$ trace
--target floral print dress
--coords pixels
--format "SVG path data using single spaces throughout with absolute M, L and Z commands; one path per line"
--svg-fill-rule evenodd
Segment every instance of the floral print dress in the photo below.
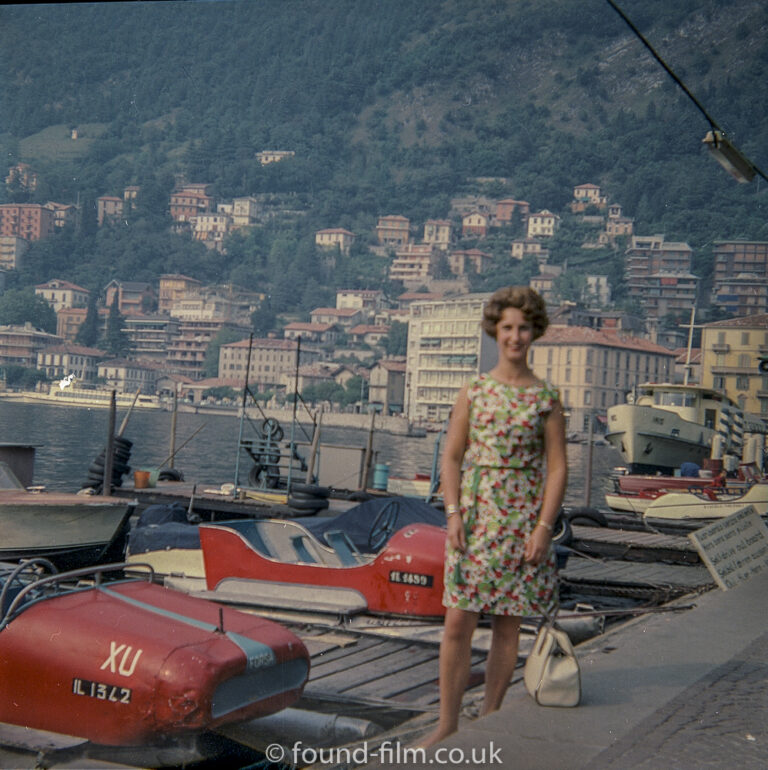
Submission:
M 460 509 L 465 525 L 467 548 L 463 554 L 446 543 L 446 557 L 443 604 L 450 607 L 496 615 L 532 616 L 550 610 L 557 601 L 557 579 L 554 547 L 539 565 L 524 562 L 525 542 L 536 525 L 543 495 L 544 469 L 544 421 L 559 399 L 558 391 L 545 382 L 523 387 L 500 383 L 486 373 L 470 379 L 468 388 L 469 410 L 469 431 L 461 482 Z

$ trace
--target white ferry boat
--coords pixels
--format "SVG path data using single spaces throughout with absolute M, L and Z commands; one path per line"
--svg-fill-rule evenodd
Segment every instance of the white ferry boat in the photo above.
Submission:
M 19 401 L 25 403 L 44 403 L 58 405 L 88 407 L 97 407 L 109 408 L 111 401 L 111 390 L 92 389 L 72 387 L 62 388 L 55 382 L 48 392 L 39 391 L 4 391 L 0 394 L 0 398 Z M 135 408 L 143 408 L 160 409 L 164 407 L 158 396 L 145 395 L 140 393 L 136 399 L 136 393 L 127 393 L 117 392 L 115 396 L 117 408 L 129 408 L 133 403 Z
M 621 453 L 630 473 L 660 473 L 672 475 L 686 461 L 700 465 L 711 456 L 713 438 L 718 435 L 722 438 L 722 454 L 741 458 L 745 432 L 766 433 L 765 423 L 749 421 L 735 402 L 719 391 L 699 386 L 667 383 L 648 383 L 638 386 L 636 395 L 628 397 L 630 402 L 607 409 L 607 441 Z

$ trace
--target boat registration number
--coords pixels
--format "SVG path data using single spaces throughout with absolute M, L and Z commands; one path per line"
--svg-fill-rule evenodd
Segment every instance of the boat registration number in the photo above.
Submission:
M 433 587 L 433 576 L 425 574 L 408 572 L 394 570 L 389 572 L 389 581 L 395 583 L 405 584 L 423 587 Z
M 73 677 L 72 692 L 76 695 L 90 697 L 109 702 L 128 704 L 131 702 L 132 689 L 128 688 L 91 681 Z

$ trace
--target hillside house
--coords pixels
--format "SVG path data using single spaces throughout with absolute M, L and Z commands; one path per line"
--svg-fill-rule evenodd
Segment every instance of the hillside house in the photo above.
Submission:
M 336 306 L 338 309 L 345 308 L 352 308 L 361 310 L 364 315 L 372 316 L 378 310 L 383 306 L 384 295 L 381 290 L 367 290 L 348 289 L 336 291 Z
M 117 294 L 118 310 L 123 315 L 141 315 L 156 307 L 156 294 L 151 284 L 145 282 L 123 281 L 114 279 L 105 286 L 105 306 L 110 308 Z
M 28 163 L 20 162 L 9 168 L 8 174 L 5 179 L 6 185 L 10 187 L 15 186 L 23 190 L 29 191 L 33 191 L 37 188 L 38 180 L 38 175 Z
M 423 239 L 425 243 L 431 244 L 438 248 L 447 249 L 450 245 L 452 234 L 452 224 L 450 220 L 440 219 L 430 219 L 425 222 Z
M 487 234 L 489 223 L 489 216 L 480 212 L 476 211 L 467 214 L 462 217 L 462 237 L 475 237 L 484 238 Z
M 409 243 L 410 237 L 410 221 L 405 217 L 397 215 L 387 215 L 379 218 L 376 229 L 377 237 L 379 244 L 391 246 L 403 246 Z
M 312 324 L 335 324 L 342 330 L 347 332 L 354 326 L 362 323 L 364 319 L 362 310 L 355 308 L 333 308 L 321 307 L 313 310 L 310 315 Z
M 284 338 L 292 340 L 300 339 L 304 341 L 324 345 L 331 345 L 336 343 L 339 335 L 339 327 L 334 323 L 319 323 L 293 322 L 286 325 L 283 330 Z
M 410 285 L 420 284 L 433 275 L 436 259 L 433 244 L 409 244 L 395 251 L 395 258 L 390 265 L 388 274 L 390 280 L 398 280 Z
M 178 223 L 187 223 L 197 216 L 213 211 L 214 200 L 208 191 L 211 185 L 205 184 L 186 185 L 181 189 L 171 193 L 169 200 L 170 214 L 172 219 Z
M 295 151 L 279 150 L 264 150 L 256 153 L 256 157 L 262 165 L 267 165 L 272 163 L 276 163 L 295 156 Z
M 530 215 L 528 219 L 527 228 L 527 234 L 528 238 L 543 237 L 552 237 L 559 225 L 560 217 L 545 209 L 541 211 Z
M 143 395 L 155 395 L 155 387 L 159 374 L 158 369 L 150 364 L 124 358 L 117 358 L 97 363 L 97 376 L 105 382 L 107 387 L 122 393 L 135 393 L 140 390 Z
M 315 232 L 315 244 L 319 247 L 324 248 L 339 249 L 341 253 L 348 254 L 355 239 L 355 234 L 343 228 L 329 228 L 321 230 Z
M 119 222 L 123 216 L 124 206 L 124 199 L 117 196 L 104 195 L 97 198 L 97 221 L 99 226 L 111 223 Z
M 76 224 L 79 216 L 79 208 L 72 204 L 66 204 L 50 201 L 44 203 L 44 207 L 52 211 L 53 215 L 54 228 L 62 228 L 68 225 L 72 225 Z
M 546 262 L 549 257 L 549 250 L 542 245 L 541 241 L 534 238 L 525 238 L 525 239 L 512 240 L 510 253 L 513 258 L 520 260 L 529 255 L 534 255 L 541 262 Z
M 386 325 L 376 325 L 360 324 L 353 327 L 349 330 L 349 335 L 353 344 L 365 344 L 373 347 L 378 345 L 389 335 L 390 327 Z
M 522 219 L 527 218 L 530 212 L 530 204 L 526 201 L 522 201 L 508 198 L 498 201 L 496 205 L 495 222 L 499 225 L 503 225 L 511 223 L 515 218 Z
M 448 259 L 451 271 L 455 275 L 463 275 L 471 273 L 479 274 L 485 272 L 491 265 L 493 261 L 493 256 L 478 249 L 470 249 L 466 250 L 453 251 L 449 254 Z
M 23 325 L 0 325 L 0 365 L 16 365 L 28 368 L 36 365 L 38 352 L 47 346 L 60 344 L 64 341 L 59 337 L 37 329 L 27 322 Z
M 54 278 L 45 283 L 36 285 L 34 290 L 35 294 L 46 300 L 56 312 L 63 308 L 87 307 L 90 292 L 86 289 L 64 280 Z
M 599 186 L 589 183 L 575 186 L 573 192 L 573 200 L 571 204 L 571 211 L 574 213 L 581 213 L 591 206 L 601 209 L 605 208 L 607 204 L 607 197 L 603 195 Z

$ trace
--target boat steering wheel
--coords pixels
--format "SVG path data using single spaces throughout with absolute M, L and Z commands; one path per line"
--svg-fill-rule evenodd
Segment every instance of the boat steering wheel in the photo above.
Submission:
M 392 500 L 383 507 L 375 519 L 369 532 L 368 539 L 368 545 L 371 552 L 377 552 L 386 543 L 393 531 L 399 514 L 399 504 L 397 500 Z

